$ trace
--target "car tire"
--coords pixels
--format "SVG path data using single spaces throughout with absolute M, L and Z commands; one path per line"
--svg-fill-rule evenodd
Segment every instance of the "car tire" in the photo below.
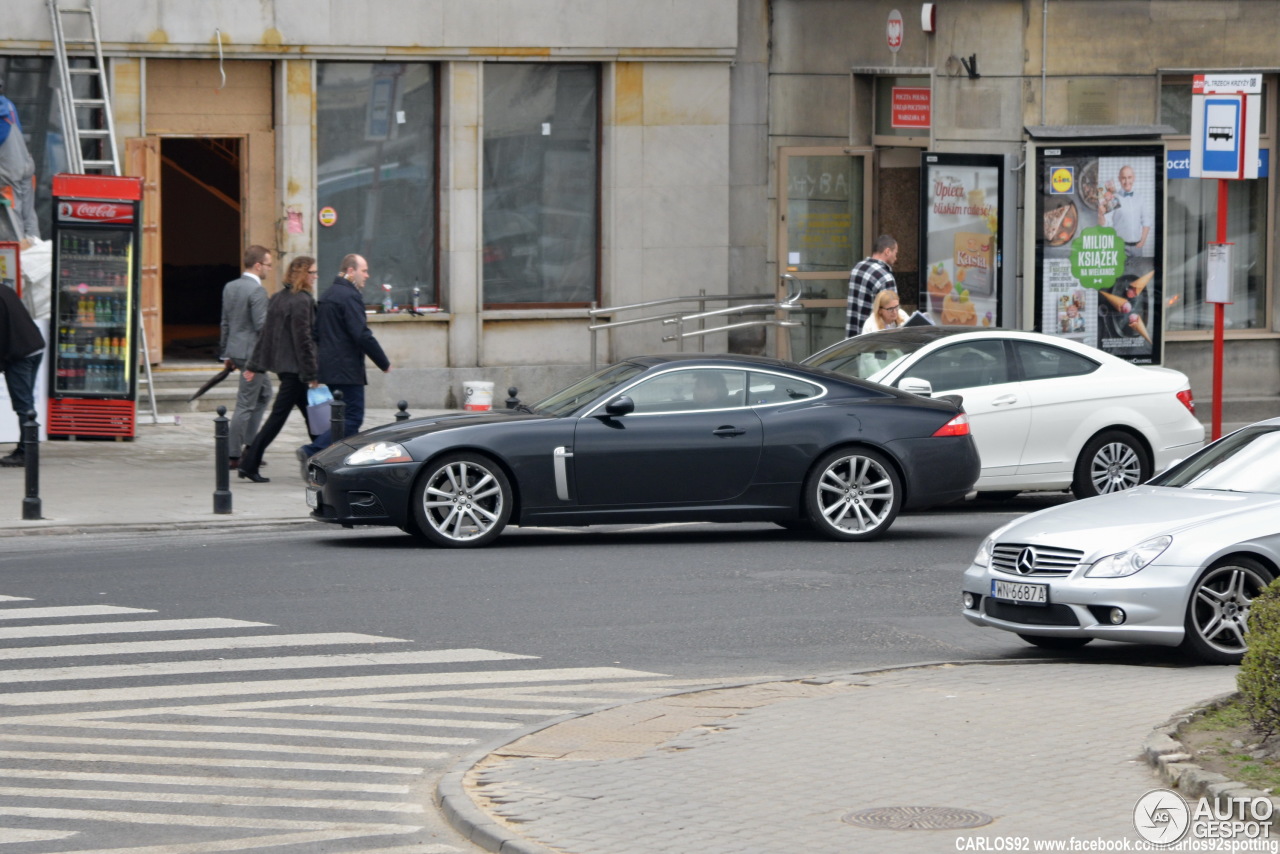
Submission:
M 450 548 L 468 548 L 488 545 L 500 534 L 510 517 L 513 501 L 512 488 L 502 469 L 488 457 L 473 453 L 457 453 L 443 456 L 429 462 L 413 488 L 413 516 L 421 536 L 438 546 Z
M 1082 648 L 1091 642 L 1092 638 L 1079 637 L 1040 636 L 1024 634 L 1018 634 L 1019 638 L 1032 645 L 1042 649 L 1060 651 L 1068 651 Z
M 1087 443 L 1077 461 L 1071 490 L 1076 497 L 1082 499 L 1126 490 L 1145 482 L 1151 475 L 1151 463 L 1146 451 L 1136 439 L 1124 432 L 1112 430 L 1100 434 Z
M 843 541 L 863 541 L 878 537 L 889 528 L 899 513 L 903 498 L 901 482 L 895 468 L 884 455 L 869 449 L 845 449 L 833 450 L 820 458 L 806 478 L 804 486 L 804 501 L 808 517 L 814 528 L 825 538 Z
M 1186 653 L 1208 663 L 1229 665 L 1240 664 L 1247 645 L 1245 636 L 1250 603 L 1272 580 L 1272 575 L 1262 564 L 1252 558 L 1240 556 L 1224 558 L 1211 566 L 1197 579 L 1188 602 L 1184 623 L 1184 639 L 1179 647 Z

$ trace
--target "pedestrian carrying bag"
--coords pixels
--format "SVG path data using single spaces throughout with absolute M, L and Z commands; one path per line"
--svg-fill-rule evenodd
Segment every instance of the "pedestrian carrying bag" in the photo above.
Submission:
M 323 433 L 330 428 L 332 394 L 326 385 L 320 385 L 314 388 L 309 388 L 307 392 L 307 419 L 310 432 L 315 435 Z

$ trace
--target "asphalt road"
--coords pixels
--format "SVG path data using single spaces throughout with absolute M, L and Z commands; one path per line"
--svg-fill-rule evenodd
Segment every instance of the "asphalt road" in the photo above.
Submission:
M 10 538 L 0 559 L 0 838 L 8 854 L 111 849 L 147 854 L 244 850 L 410 851 L 442 854 L 473 850 L 438 819 L 429 800 L 434 781 L 465 755 L 528 727 L 566 714 L 700 685 L 832 673 L 929 660 L 1045 657 L 1015 637 L 969 626 L 958 616 L 959 576 L 984 534 L 1010 518 L 1066 499 L 1044 496 L 905 514 L 880 542 L 840 545 L 767 525 L 681 525 L 572 530 L 508 530 L 491 549 L 446 552 L 422 546 L 399 532 L 312 527 L 246 532 Z M 1082 655 L 1149 660 L 1161 650 L 1099 645 Z

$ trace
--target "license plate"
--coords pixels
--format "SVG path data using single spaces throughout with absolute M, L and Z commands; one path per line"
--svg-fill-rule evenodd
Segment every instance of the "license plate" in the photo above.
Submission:
M 319 496 L 320 490 L 309 487 L 306 490 L 306 501 L 308 506 L 313 509 L 318 509 L 319 505 Z
M 991 596 L 997 599 L 1014 602 L 1019 604 L 1038 605 L 1048 605 L 1049 586 L 1044 584 L 1037 584 L 1014 582 L 992 579 L 991 586 Z

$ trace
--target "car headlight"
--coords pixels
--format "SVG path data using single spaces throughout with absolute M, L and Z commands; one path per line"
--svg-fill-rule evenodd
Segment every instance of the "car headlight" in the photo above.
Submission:
M 983 568 L 989 568 L 992 557 L 995 541 L 994 536 L 987 536 L 981 543 L 973 559 L 973 563 Z
M 1124 577 L 1134 574 L 1148 565 L 1169 547 L 1173 537 L 1166 535 L 1148 540 L 1127 550 L 1102 558 L 1093 564 L 1085 573 L 1085 577 Z
M 408 462 L 413 460 L 402 446 L 396 443 L 386 442 L 377 442 L 358 449 L 347 457 L 344 462 L 347 465 L 366 465 L 396 462 Z

